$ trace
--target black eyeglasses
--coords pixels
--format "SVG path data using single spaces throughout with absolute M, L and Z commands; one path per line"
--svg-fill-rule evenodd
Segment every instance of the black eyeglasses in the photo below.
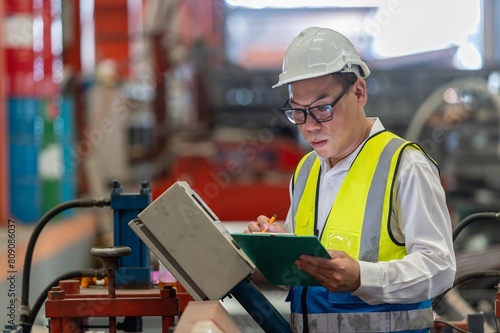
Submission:
M 321 105 L 308 108 L 304 109 L 300 108 L 288 108 L 285 106 L 289 105 L 289 98 L 282 107 L 281 111 L 291 123 L 296 125 L 300 125 L 305 123 L 307 114 L 309 114 L 315 121 L 320 122 L 327 122 L 333 119 L 333 108 L 342 98 L 348 91 L 349 89 L 356 80 L 347 85 L 338 97 L 330 104 Z

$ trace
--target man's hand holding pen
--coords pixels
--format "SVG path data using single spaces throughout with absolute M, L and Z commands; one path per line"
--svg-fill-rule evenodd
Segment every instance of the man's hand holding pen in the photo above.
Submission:
M 283 224 L 278 222 L 274 222 L 276 218 L 276 214 L 270 218 L 264 215 L 260 215 L 257 220 L 249 223 L 247 227 L 248 229 L 244 231 L 245 233 L 260 232 L 266 232 L 281 233 L 288 232 Z

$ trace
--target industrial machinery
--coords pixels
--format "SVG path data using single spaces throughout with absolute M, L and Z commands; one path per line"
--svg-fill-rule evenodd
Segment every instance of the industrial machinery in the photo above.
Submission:
M 97 200 L 77 200 L 59 205 L 42 217 L 30 239 L 25 262 L 22 305 L 20 313 L 20 324 L 24 333 L 30 332 L 38 312 L 45 303 L 46 316 L 50 321 L 50 331 L 54 333 L 81 333 L 93 328 L 105 328 L 112 332 L 123 330 L 127 332 L 142 332 L 142 317 L 161 317 L 161 332 L 171 332 L 177 318 L 179 318 L 192 300 L 217 300 L 229 297 L 236 298 L 266 332 L 290 332 L 289 324 L 249 279 L 255 267 L 246 256 L 231 241 L 231 237 L 216 217 L 193 191 L 186 198 L 186 191 L 190 189 L 186 182 L 183 190 L 177 186 L 175 192 L 168 191 L 151 204 L 151 193 L 148 182 L 143 183 L 139 194 L 124 194 L 119 181 L 113 181 L 111 199 Z M 34 245 L 43 228 L 55 215 L 69 208 L 111 206 L 114 210 L 114 246 L 91 249 L 91 254 L 102 259 L 104 269 L 86 269 L 67 273 L 51 282 L 37 300 L 31 309 L 28 304 L 30 268 Z M 161 289 L 151 287 L 151 266 L 148 246 L 177 278 L 177 289 L 167 285 Z M 190 252 L 191 242 L 177 238 L 178 234 L 169 231 L 182 229 L 195 232 L 200 237 L 200 245 L 208 251 L 213 251 L 209 258 L 215 258 L 217 264 L 213 265 L 205 253 Z M 104 286 L 82 287 L 81 277 L 104 278 Z M 188 224 L 190 228 L 172 228 L 162 223 L 165 219 L 171 222 L 173 218 Z M 109 317 L 109 324 L 101 325 L 92 323 L 89 318 Z M 165 206 L 165 198 L 173 199 L 174 206 Z M 165 257 L 165 247 L 172 251 L 169 257 Z M 157 222 L 160 228 L 156 231 L 152 225 Z M 123 322 L 117 323 L 117 317 L 124 317 Z M 142 221 L 146 222 L 152 229 L 146 228 Z M 211 235 L 219 238 L 213 242 Z
M 230 295 L 234 296 L 262 328 L 267 333 L 291 332 L 290 325 L 256 287 L 249 278 L 256 267 L 237 245 L 230 234 L 215 214 L 191 188 L 186 182 L 178 181 L 139 214 L 138 219 L 131 221 L 129 225 L 176 278 L 196 300 L 218 300 Z
M 480 333 L 484 333 L 484 327 L 489 327 L 488 323 L 485 323 L 485 314 L 481 312 L 469 313 L 466 319 L 458 321 L 452 322 L 440 320 L 435 320 L 434 331 L 439 333 L 443 327 L 450 326 L 463 332 Z M 443 300 L 446 294 L 454 288 L 472 280 L 488 278 L 500 279 L 500 270 L 488 270 L 476 271 L 471 273 L 459 275 L 455 280 L 452 288 L 451 288 L 434 298 L 432 302 L 434 311 L 438 313 L 443 312 Z M 464 229 L 472 223 L 482 220 L 489 220 L 497 222 L 500 220 L 500 212 L 485 212 L 473 214 L 460 221 L 453 232 L 453 241 L 455 241 L 458 236 Z M 497 328 L 495 331 L 498 331 L 498 321 L 500 318 L 500 282 L 498 283 L 496 297 L 493 301 L 494 315 Z
M 118 181 L 114 180 L 112 185 L 110 205 L 114 213 L 114 246 L 127 246 L 131 248 L 131 254 L 120 259 L 120 266 L 117 270 L 116 281 L 118 286 L 130 289 L 135 288 L 146 289 L 151 287 L 151 274 L 150 253 L 146 246 L 140 240 L 127 226 L 129 221 L 137 217 L 140 212 L 151 203 L 152 199 L 150 186 L 148 182 L 143 182 L 139 194 L 131 193 L 123 193 L 123 189 Z
M 151 193 L 148 182 L 144 182 L 138 194 L 124 193 L 119 182 L 114 180 L 111 193 L 111 199 L 97 200 L 75 200 L 58 205 L 44 215 L 34 229 L 27 248 L 23 271 L 23 283 L 20 313 L 20 323 L 24 333 L 30 332 L 38 312 L 45 302 L 46 315 L 50 320 L 51 331 L 68 333 L 84 332 L 90 328 L 88 319 L 94 317 L 110 317 L 109 329 L 113 332 L 117 329 L 124 329 L 128 332 L 142 332 L 142 316 L 161 316 L 163 332 L 167 332 L 174 322 L 174 318 L 180 315 L 192 297 L 179 286 L 177 290 L 170 288 L 162 290 L 151 286 L 151 272 L 150 251 L 128 226 L 128 222 L 135 217 L 151 203 Z M 94 248 L 90 253 L 103 259 L 105 269 L 85 269 L 66 273 L 52 281 L 41 294 L 30 309 L 29 304 L 30 267 L 36 242 L 43 228 L 54 216 L 67 209 L 79 207 L 104 207 L 111 206 L 114 211 L 114 246 L 109 248 Z M 109 288 L 98 286 L 87 288 L 80 288 L 81 277 L 105 278 Z M 116 317 L 124 317 L 124 323 L 116 323 Z
M 127 236 L 115 237 L 114 247 L 92 248 L 91 254 L 102 259 L 105 268 L 70 272 L 54 280 L 47 288 L 30 310 L 25 300 L 29 295 L 29 283 L 23 282 L 23 295 L 21 317 L 22 330 L 17 327 L 5 327 L 4 331 L 29 333 L 35 317 L 44 302 L 47 316 L 50 320 L 50 330 L 54 333 L 80 333 L 92 328 L 108 328 L 110 333 L 122 330 L 129 332 L 142 332 L 142 317 L 161 317 L 161 332 L 170 332 L 175 329 L 176 319 L 182 317 L 191 301 L 212 302 L 234 297 L 265 332 L 292 332 L 289 324 L 251 281 L 255 266 L 234 241 L 217 216 L 186 182 L 178 181 L 151 203 L 149 185 L 143 183 L 139 194 L 124 194 L 119 183 L 114 181 L 110 200 L 78 200 L 60 205 L 47 213 L 38 224 L 29 243 L 34 244 L 42 228 L 52 217 L 66 209 L 76 207 L 115 206 L 115 233 L 121 235 L 130 232 Z M 150 269 L 149 249 L 165 265 L 178 281 L 177 290 L 171 287 L 151 288 L 149 281 L 138 282 L 146 275 L 142 271 Z M 452 322 L 436 319 L 433 332 L 440 332 L 448 326 L 466 332 L 483 333 L 484 317 L 483 313 L 470 313 L 465 320 Z M 453 240 L 469 223 L 482 219 L 500 220 L 500 213 L 481 213 L 465 219 L 454 229 Z M 461 276 L 455 282 L 454 287 L 472 279 L 488 277 L 500 277 L 500 271 L 489 270 Z M 106 277 L 108 285 L 82 288 L 79 278 L 83 276 Z M 500 317 L 500 288 L 494 301 L 494 314 L 498 321 Z M 109 324 L 103 325 L 92 324 L 88 318 L 109 317 Z M 440 307 L 447 291 L 433 300 L 435 310 Z M 222 311 L 212 303 L 211 312 L 227 318 L 227 312 Z M 28 247 L 25 266 L 30 264 L 34 245 Z M 134 249 L 143 255 L 136 255 L 134 260 L 123 260 L 132 256 Z M 29 278 L 29 268 L 23 276 Z M 235 324 L 226 321 L 227 328 Z M 120 323 L 116 322 L 119 317 L 125 319 Z
M 84 332 L 89 327 L 87 317 L 109 317 L 109 333 L 115 333 L 119 327 L 127 331 L 142 332 L 142 325 L 137 325 L 136 318 L 144 316 L 161 316 L 161 333 L 167 333 L 174 322 L 175 317 L 180 315 L 180 305 L 174 289 L 153 290 L 149 289 L 147 293 L 138 290 L 120 295 L 116 294 L 115 273 L 119 267 L 118 263 L 121 258 L 130 254 L 132 250 L 128 247 L 121 246 L 105 248 L 93 248 L 90 253 L 103 259 L 104 267 L 107 271 L 108 281 L 108 294 L 96 293 L 81 293 L 79 280 L 66 280 L 60 282 L 61 287 L 53 287 L 48 294 L 48 299 L 45 304 L 47 318 L 50 318 L 50 332 L 55 333 L 69 333 Z M 116 317 L 129 317 L 133 320 L 126 320 L 121 325 L 117 325 Z
M 498 195 L 500 187 L 498 175 L 499 136 L 500 130 L 500 99 L 498 93 L 498 85 L 494 83 L 498 73 L 478 73 L 473 76 L 469 75 L 464 78 L 450 78 L 445 82 L 440 83 L 419 106 L 404 136 L 409 140 L 419 143 L 438 163 L 443 185 L 447 193 L 447 201 L 453 221 L 455 221 L 453 238 L 457 261 L 457 278 L 455 285 L 465 301 L 464 305 L 475 306 L 479 303 L 489 304 L 483 307 L 487 321 L 492 322 L 498 315 L 498 306 L 491 311 L 491 299 L 495 297 L 494 286 L 500 265 L 498 254 L 500 239 L 498 232 L 498 213 L 482 213 L 498 209 Z M 462 233 L 463 229 L 474 221 L 479 221 Z M 474 291 L 468 291 L 465 285 L 473 284 Z M 444 294 L 434 300 L 435 306 L 440 304 L 436 301 L 443 298 Z M 438 83 L 437 77 L 431 82 Z

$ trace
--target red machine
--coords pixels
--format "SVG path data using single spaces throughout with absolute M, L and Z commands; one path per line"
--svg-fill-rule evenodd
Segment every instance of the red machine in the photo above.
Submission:
M 80 288 L 80 280 L 71 280 L 61 281 L 58 287 L 52 288 L 48 295 L 48 299 L 45 304 L 46 317 L 50 319 L 50 332 L 55 333 L 82 333 L 88 331 L 89 325 L 88 319 L 92 317 L 109 317 L 109 333 L 115 333 L 117 329 L 116 317 L 132 317 L 155 316 L 161 317 L 162 332 L 167 333 L 174 322 L 175 317 L 180 315 L 192 299 L 190 295 L 183 291 L 176 292 L 173 288 L 163 289 L 129 290 L 115 290 L 115 271 L 118 267 L 119 258 L 130 253 L 130 247 L 110 247 L 108 248 L 93 248 L 90 253 L 103 259 L 104 265 L 108 272 L 108 288 L 98 287 Z
M 211 208 L 222 222 L 255 220 L 260 213 L 270 217 L 277 212 L 278 219 L 285 219 L 290 205 L 289 185 L 291 177 L 296 166 L 305 153 L 296 143 L 283 139 L 275 139 L 274 141 L 261 145 L 237 142 L 215 142 L 213 149 L 217 152 L 210 156 L 195 154 L 188 154 L 177 157 L 170 169 L 167 177 L 151 183 L 153 201 L 175 182 L 181 180 L 186 181 L 202 198 Z

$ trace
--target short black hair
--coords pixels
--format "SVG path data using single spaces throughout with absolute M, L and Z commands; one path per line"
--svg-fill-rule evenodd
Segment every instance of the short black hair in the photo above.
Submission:
M 342 85 L 343 88 L 347 87 L 350 84 L 357 80 L 357 77 L 355 73 L 350 72 L 346 73 L 336 72 L 337 73 L 332 73 L 332 77 L 333 76 L 335 81 Z

